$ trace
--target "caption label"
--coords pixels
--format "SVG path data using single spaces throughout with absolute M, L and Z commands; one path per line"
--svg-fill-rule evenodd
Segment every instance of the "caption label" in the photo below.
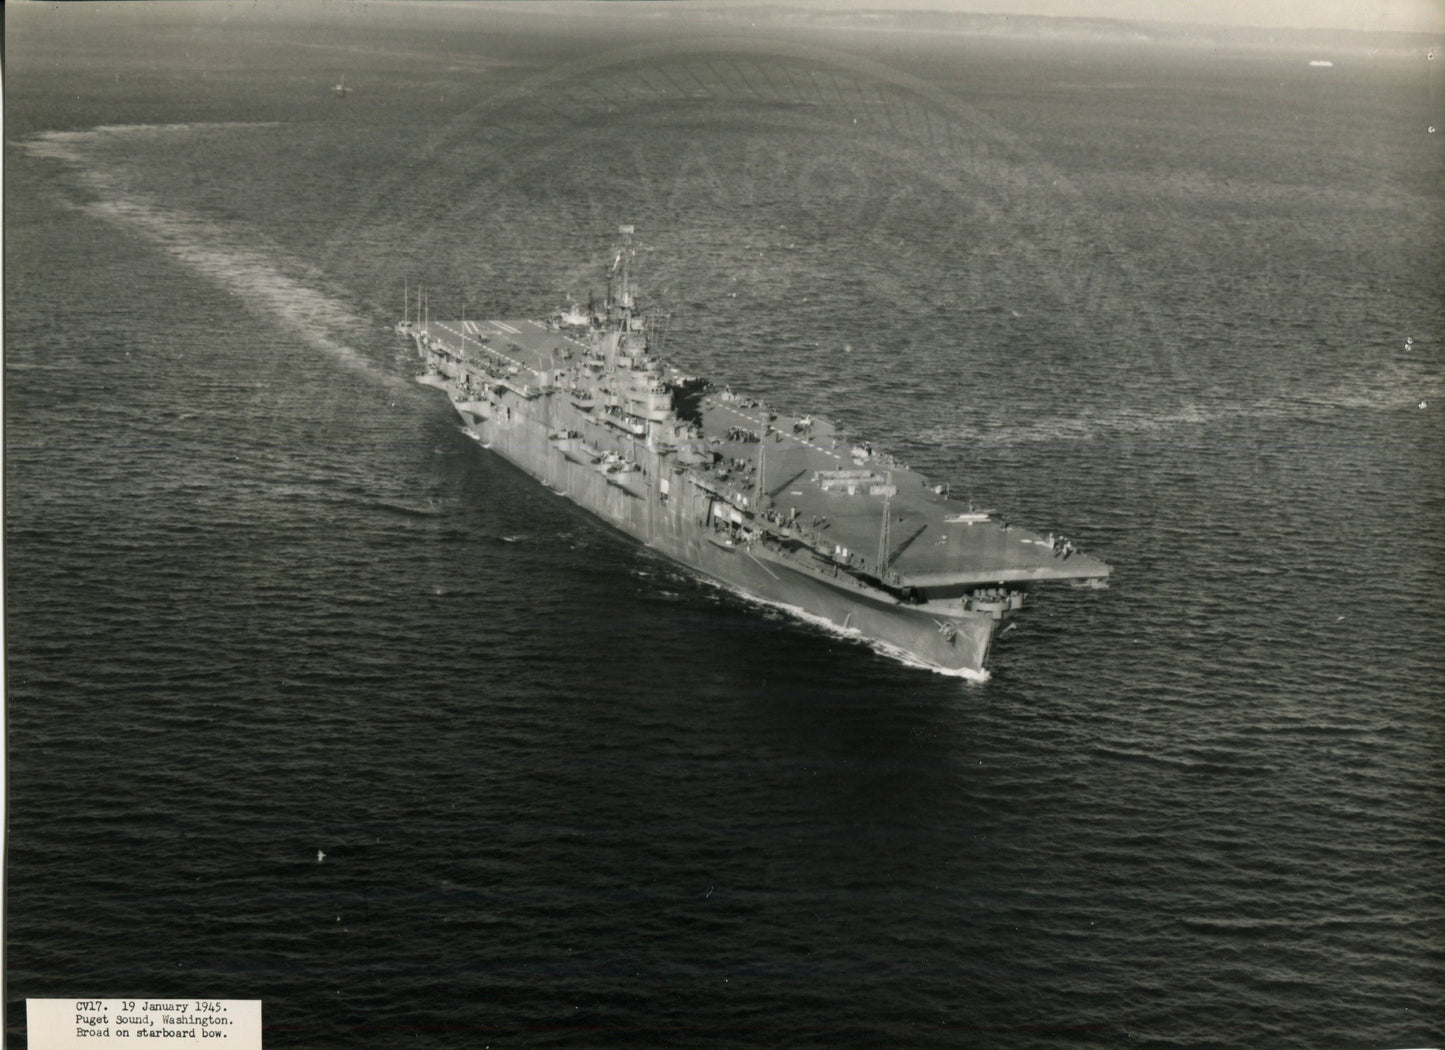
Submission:
M 163 999 L 136 998 L 132 999 L 27 999 L 28 1050 L 70 1050 L 87 1047 L 143 1046 L 202 1041 L 229 1050 L 261 1050 L 261 1000 Z

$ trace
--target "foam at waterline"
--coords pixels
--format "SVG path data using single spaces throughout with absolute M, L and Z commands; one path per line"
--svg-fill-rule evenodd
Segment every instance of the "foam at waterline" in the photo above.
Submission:
M 358 332 L 368 323 L 344 303 L 305 285 L 283 271 L 305 267 L 274 249 L 264 251 L 242 241 L 238 233 L 208 220 L 125 189 L 118 176 L 98 163 L 90 148 L 112 138 L 147 133 L 178 133 L 203 128 L 250 128 L 276 126 L 272 124 L 109 125 L 84 132 L 45 132 L 24 146 L 33 154 L 73 164 L 80 182 L 96 194 L 96 199 L 80 205 L 87 213 L 137 232 L 200 275 L 235 293 L 252 309 L 275 318 L 300 334 L 306 342 L 350 368 L 386 385 L 410 389 L 404 378 L 382 371 L 350 345 L 345 335 Z
M 678 564 L 683 569 L 700 582 L 724 591 L 746 603 L 782 612 L 831 636 L 863 645 L 881 655 L 913 668 L 926 670 L 944 676 L 980 683 L 988 681 L 991 676 L 987 669 L 945 668 L 924 661 L 906 650 L 887 642 L 864 635 L 858 628 L 844 627 L 798 606 L 767 599 L 689 566 Z

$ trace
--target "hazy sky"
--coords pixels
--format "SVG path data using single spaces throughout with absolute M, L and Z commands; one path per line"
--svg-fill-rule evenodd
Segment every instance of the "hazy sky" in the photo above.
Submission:
M 844 11 L 941 9 L 978 13 L 1192 23 L 1211 25 L 1430 32 L 1445 34 L 1445 0 L 700 0 L 695 6 L 702 8 L 721 6 L 777 6 Z M 343 24 L 349 18 L 410 9 L 414 17 L 423 18 L 425 10 L 449 8 L 455 13 L 487 5 L 469 0 L 284 0 L 232 0 L 224 3 L 151 0 L 123 5 L 92 3 L 73 5 L 79 11 L 94 6 L 154 12 L 159 17 L 195 16 L 197 21 L 220 20 L 235 14 L 287 10 L 292 14 L 309 8 Z M 581 0 L 573 5 L 549 0 L 497 0 L 496 7 L 534 14 L 558 16 L 639 13 L 655 13 L 662 4 L 653 0 Z M 16 6 L 27 14 L 54 8 L 52 3 L 33 0 Z M 694 5 L 692 0 L 671 0 L 665 5 L 683 10 Z
M 1445 0 L 822 0 L 826 5 L 843 9 L 951 9 L 971 12 L 1076 17 L 1102 17 L 1134 20 L 1251 26 L 1303 27 L 1445 32 Z

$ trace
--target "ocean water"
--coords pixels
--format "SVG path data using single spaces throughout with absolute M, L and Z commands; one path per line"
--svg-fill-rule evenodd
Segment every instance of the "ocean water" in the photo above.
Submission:
M 1423 53 L 1342 54 L 1325 70 L 1299 52 L 1056 45 L 965 37 L 585 26 L 491 11 L 401 25 L 380 12 L 338 20 L 188 24 L 188 10 L 87 38 L 60 12 L 7 25 L 5 454 L 8 773 L 7 1045 L 23 1046 L 25 997 L 191 996 L 263 999 L 269 1046 L 928 1046 L 1405 1047 L 1445 1041 L 1445 482 L 1442 137 Z M 667 317 L 664 356 L 737 389 L 828 417 L 1018 522 L 1066 534 L 1116 568 L 1107 592 L 1047 591 L 996 647 L 990 682 L 975 686 L 911 668 L 747 602 L 639 549 L 469 441 L 393 332 L 406 281 L 431 287 L 433 314 L 540 315 L 598 288 L 619 221 L 638 225 L 642 289 Z

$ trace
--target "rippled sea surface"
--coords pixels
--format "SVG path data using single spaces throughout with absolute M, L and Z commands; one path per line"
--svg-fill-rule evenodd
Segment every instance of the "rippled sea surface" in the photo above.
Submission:
M 189 8 L 146 25 L 122 18 L 91 39 L 62 11 L 7 24 L 5 458 L 8 766 L 7 1043 L 22 1047 L 25 997 L 200 995 L 264 999 L 267 1046 L 928 1046 L 1404 1047 L 1445 1041 L 1445 479 L 1442 146 L 1422 53 L 1340 54 L 1328 69 L 1295 52 L 1082 47 L 902 34 L 611 30 L 477 9 L 451 19 L 187 22 Z M 1014 520 L 1067 535 L 1116 567 L 1107 592 L 1047 591 L 995 648 L 992 681 L 975 686 L 910 668 L 747 603 L 635 547 L 466 439 L 389 327 L 417 282 L 430 286 L 432 314 L 537 316 L 598 290 L 619 221 L 638 225 L 640 283 L 667 320 L 665 357 L 781 406 L 822 414 Z

